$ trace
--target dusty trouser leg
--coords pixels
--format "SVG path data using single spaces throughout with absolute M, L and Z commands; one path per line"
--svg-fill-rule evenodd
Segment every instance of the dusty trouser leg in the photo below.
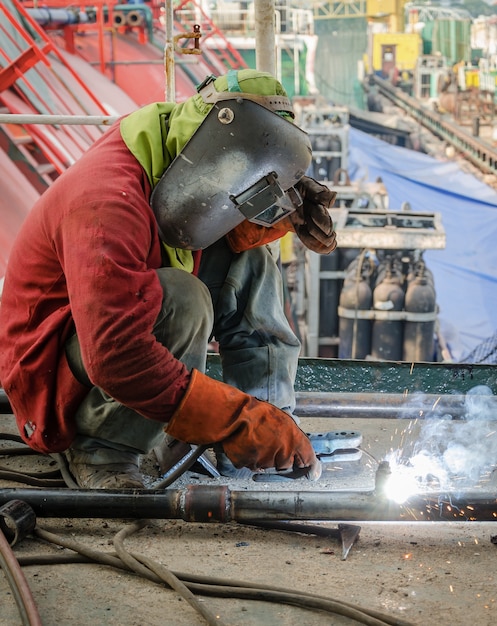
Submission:
M 267 401 L 291 413 L 295 407 L 294 385 L 300 349 L 300 342 L 293 332 L 284 314 L 281 273 L 269 251 L 265 246 L 237 254 L 232 253 L 224 242 L 218 242 L 203 252 L 199 276 L 210 290 L 214 307 L 214 334 L 219 344 L 224 381 L 262 400 Z
M 214 335 L 219 344 L 224 381 L 261 400 L 267 401 L 292 414 L 295 407 L 295 396 L 294 385 L 300 349 L 300 342 L 293 332 L 284 314 L 281 273 L 270 252 L 265 246 L 237 254 L 232 253 L 223 241 L 215 244 L 203 252 L 199 276 L 206 284 L 211 292 L 214 308 Z
M 93 386 L 76 413 L 77 434 L 68 454 L 69 462 L 94 466 L 114 464 L 128 464 L 137 468 L 140 454 L 145 454 L 164 439 L 164 424 L 147 419 L 131 409 L 119 403 L 98 387 Z M 206 353 L 213 322 L 212 302 L 209 293 L 201 281 L 184 271 L 173 268 L 162 268 L 157 271 L 164 293 L 162 307 L 153 331 L 158 340 L 177 358 L 188 367 L 205 371 Z M 82 363 L 78 340 L 75 335 L 67 343 L 66 352 L 71 369 L 80 380 L 84 381 L 87 376 Z M 91 488 L 109 488 L 105 485 L 85 485 Z

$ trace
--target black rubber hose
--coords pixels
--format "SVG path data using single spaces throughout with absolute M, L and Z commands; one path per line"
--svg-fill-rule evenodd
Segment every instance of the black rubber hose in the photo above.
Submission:
M 63 488 L 67 486 L 64 480 L 55 478 L 48 478 L 54 476 L 54 472 L 41 472 L 37 474 L 16 471 L 0 466 L 0 480 L 12 481 L 37 487 L 46 488 Z M 55 474 L 60 475 L 58 471 Z
M 63 454 L 57 454 L 52 454 L 51 456 L 56 462 L 62 477 L 64 485 L 71 489 L 79 489 L 79 486 L 74 479 L 69 470 L 66 459 Z
M 0 480 L 13 481 L 20 483 L 42 488 L 55 488 L 67 486 L 65 481 L 61 479 L 59 470 L 52 470 L 36 472 L 24 472 L 0 465 Z M 38 455 L 47 458 L 51 457 L 43 455 L 27 446 L 19 435 L 8 433 L 0 433 L 0 440 L 22 443 L 22 447 L 10 447 L 0 448 L 0 455 L 5 457 Z
M 22 444 L 22 446 L 18 448 L 10 447 L 0 449 L 0 455 L 5 456 L 30 455 L 36 455 L 40 453 L 35 450 L 30 448 L 22 439 L 19 435 L 8 433 L 0 433 L 0 440 L 16 442 Z
M 189 453 L 188 453 L 173 466 L 169 469 L 161 480 L 153 485 L 152 490 L 158 490 L 165 489 L 178 479 L 182 475 L 193 466 L 193 465 L 206 450 L 209 446 L 203 445 L 191 449 Z

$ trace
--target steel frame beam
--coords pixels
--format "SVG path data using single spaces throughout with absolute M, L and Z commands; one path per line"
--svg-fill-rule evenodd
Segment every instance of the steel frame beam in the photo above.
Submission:
M 334 1 L 317 2 L 313 4 L 313 14 L 315 20 L 330 19 L 367 17 L 367 4 L 366 0 L 338 0 L 333 2 Z
M 409 116 L 413 118 L 436 135 L 445 140 L 463 153 L 465 157 L 483 172 L 497 175 L 497 151 L 477 140 L 461 129 L 445 121 L 439 114 L 424 107 L 413 98 L 394 87 L 386 81 L 372 74 L 371 78 L 379 88 L 380 92 L 397 106 L 407 112 Z

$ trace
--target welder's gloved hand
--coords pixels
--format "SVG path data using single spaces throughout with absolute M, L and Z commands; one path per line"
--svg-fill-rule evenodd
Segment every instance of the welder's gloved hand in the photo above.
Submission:
M 307 477 L 317 481 L 321 474 L 321 465 L 308 438 L 287 413 L 266 402 L 261 401 L 227 384 L 215 380 L 193 369 L 189 386 L 179 405 L 165 429 L 169 435 L 181 441 L 199 445 L 208 445 L 221 442 L 226 454 L 237 468 L 246 467 L 254 471 L 273 467 L 279 470 L 308 467 Z
M 306 247 L 319 254 L 328 254 L 334 251 L 337 245 L 333 222 L 328 210 L 334 204 L 336 193 L 312 178 L 305 176 L 294 186 L 302 198 L 302 203 L 289 217 L 299 238 Z

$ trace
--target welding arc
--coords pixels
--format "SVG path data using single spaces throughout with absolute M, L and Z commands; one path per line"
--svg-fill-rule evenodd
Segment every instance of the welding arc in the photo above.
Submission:
M 19 557 L 19 563 L 24 566 L 43 564 L 87 563 L 92 562 L 134 572 L 155 583 L 171 586 L 169 580 L 176 579 L 191 592 L 195 592 L 201 595 L 224 598 L 253 600 L 292 605 L 307 610 L 317 610 L 336 615 L 342 615 L 366 626 L 414 626 L 410 622 L 370 609 L 363 608 L 349 603 L 306 592 L 292 592 L 280 587 L 255 584 L 248 582 L 172 571 L 160 564 L 145 556 L 130 552 L 124 562 L 120 557 L 125 555 L 124 539 L 149 521 L 140 521 L 125 527 L 114 537 L 114 548 L 120 553 L 107 553 L 95 550 L 66 537 L 62 537 L 38 527 L 32 533 L 40 539 L 74 551 L 78 555 L 53 555 L 50 559 L 47 555 Z M 137 568 L 137 562 L 144 564 L 144 568 Z M 175 590 L 183 596 L 180 585 Z M 220 620 L 216 618 L 214 624 L 221 624 Z

